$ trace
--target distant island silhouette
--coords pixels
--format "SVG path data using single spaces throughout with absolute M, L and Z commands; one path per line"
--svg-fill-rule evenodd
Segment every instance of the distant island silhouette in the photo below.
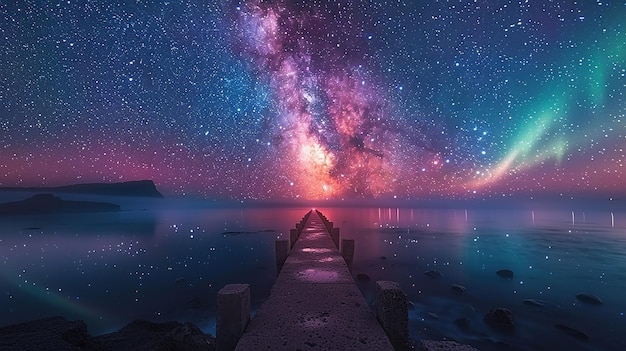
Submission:
M 37 194 L 25 200 L 5 203 L 0 204 L 0 216 L 13 215 L 53 214 L 66 213 L 108 212 L 116 212 L 121 210 L 120 205 L 102 202 L 78 201 L 72 201 L 64 200 L 52 194 Z
M 140 180 L 138 181 L 133 181 L 113 183 L 93 183 L 77 184 L 54 187 L 0 187 L 0 191 L 19 191 L 23 192 L 52 193 L 74 193 L 99 195 L 118 196 L 150 197 L 163 198 L 163 196 L 157 189 L 152 180 Z

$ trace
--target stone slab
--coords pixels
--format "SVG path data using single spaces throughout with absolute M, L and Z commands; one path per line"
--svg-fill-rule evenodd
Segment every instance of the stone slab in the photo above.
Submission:
M 394 350 L 357 287 L 352 284 L 289 284 L 273 290 L 271 298 L 264 303 L 251 322 L 238 344 L 236 350 Z
M 320 217 L 314 211 L 303 225 L 302 232 L 285 262 L 268 299 L 259 309 L 239 341 L 236 351 L 257 350 L 393 350 L 391 343 L 357 287 L 342 257 L 338 251 Z

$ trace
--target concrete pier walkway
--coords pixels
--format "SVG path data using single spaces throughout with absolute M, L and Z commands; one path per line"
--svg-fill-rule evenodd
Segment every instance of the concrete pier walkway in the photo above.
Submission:
M 313 211 L 303 226 L 301 235 L 293 247 L 278 276 L 269 298 L 260 308 L 245 330 L 236 347 L 238 351 L 264 350 L 393 350 L 391 343 L 357 287 L 343 259 L 332 240 L 326 227 L 317 213 Z

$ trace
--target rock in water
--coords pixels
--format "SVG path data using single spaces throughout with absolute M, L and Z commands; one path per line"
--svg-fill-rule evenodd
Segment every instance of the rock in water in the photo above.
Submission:
M 438 279 L 438 278 L 442 277 L 442 273 L 440 271 L 436 270 L 429 270 L 425 272 L 424 273 L 424 274 L 434 279 Z
M 513 315 L 511 311 L 505 308 L 496 308 L 491 310 L 485 315 L 484 319 L 485 323 L 494 329 L 502 331 L 512 331 L 515 327 L 515 320 Z
M 522 303 L 529 306 L 545 308 L 557 308 L 561 307 L 559 305 L 555 303 L 542 300 L 534 299 L 523 299 Z
M 578 339 L 583 340 L 588 340 L 589 338 L 588 334 L 584 332 L 574 328 L 561 324 L 556 323 L 558 324 L 554 324 L 555 328 L 565 332 L 570 335 Z
M 514 275 L 513 271 L 508 269 L 501 269 L 496 272 L 497 275 L 503 278 L 510 279 L 512 279 Z
M 456 342 L 452 341 L 445 341 L 425 340 L 421 340 L 418 349 L 420 351 L 479 351 L 472 346 L 460 344 Z
M 595 305 L 600 305 L 603 303 L 601 299 L 596 296 L 592 294 L 584 293 L 580 293 L 576 295 L 576 298 L 582 302 Z
M 452 284 L 451 289 L 456 292 L 460 293 L 464 293 L 466 291 L 466 287 L 462 285 L 456 284 Z

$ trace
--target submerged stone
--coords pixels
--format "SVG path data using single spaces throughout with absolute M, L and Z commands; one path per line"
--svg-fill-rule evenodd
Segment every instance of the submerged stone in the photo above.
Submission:
M 502 331 L 512 331 L 515 327 L 515 319 L 512 312 L 505 308 L 500 308 L 491 309 L 485 316 L 484 319 L 485 323 L 494 329 Z
M 582 302 L 590 304 L 599 305 L 603 303 L 601 299 L 598 297 L 592 294 L 584 293 L 580 293 L 576 295 L 576 298 Z
M 456 292 L 460 293 L 464 293 L 466 291 L 466 287 L 462 285 L 456 284 L 452 284 L 451 289 Z
M 434 279 L 438 279 L 438 278 L 442 277 L 442 273 L 440 271 L 436 270 L 429 270 L 425 272 L 424 273 L 424 274 Z
M 503 278 L 512 279 L 514 275 L 513 271 L 508 269 L 501 269 L 496 272 L 497 275 Z
M 471 346 L 467 345 L 460 344 L 454 341 L 445 341 L 425 340 L 421 340 L 418 349 L 420 351 L 478 351 L 477 349 Z
M 554 324 L 554 327 L 578 339 L 583 340 L 588 340 L 589 338 L 588 334 L 584 332 L 574 328 L 561 324 L 556 323 L 558 324 Z
M 557 308 L 560 306 L 559 305 L 552 302 L 544 301 L 545 300 L 531 299 L 523 299 L 522 303 L 529 306 L 545 308 L 554 307 L 552 308 Z

